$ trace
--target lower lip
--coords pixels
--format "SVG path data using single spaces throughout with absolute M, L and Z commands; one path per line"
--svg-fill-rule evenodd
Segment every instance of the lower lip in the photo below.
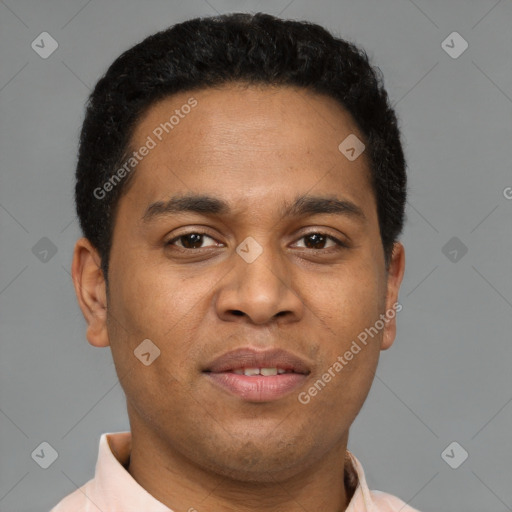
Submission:
M 273 376 L 251 376 L 241 375 L 229 372 L 216 373 L 208 372 L 206 374 L 212 381 L 225 390 L 248 401 L 259 402 L 264 402 L 276 400 L 287 395 L 301 386 L 306 379 L 306 375 L 297 373 L 286 373 Z

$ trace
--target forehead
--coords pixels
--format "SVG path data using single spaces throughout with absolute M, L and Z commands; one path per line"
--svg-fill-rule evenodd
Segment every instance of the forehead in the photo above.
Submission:
M 339 144 L 349 136 L 363 137 L 349 113 L 334 99 L 299 88 L 262 86 L 244 86 L 232 84 L 223 87 L 196 90 L 172 95 L 151 106 L 138 122 L 131 141 L 131 149 L 135 151 L 145 146 L 152 147 L 137 164 L 130 188 L 137 191 L 133 197 L 139 210 L 147 209 L 148 204 L 174 195 L 199 194 L 222 197 L 224 201 L 243 208 L 263 201 L 280 202 L 278 211 L 282 211 L 282 203 L 288 203 L 299 195 L 326 193 L 331 197 L 338 195 L 364 207 L 372 207 L 373 195 L 370 184 L 369 161 L 365 152 L 351 162 L 339 149 Z

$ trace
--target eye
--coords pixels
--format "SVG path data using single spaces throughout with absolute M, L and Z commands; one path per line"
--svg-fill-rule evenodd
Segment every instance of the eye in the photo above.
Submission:
M 191 232 L 189 233 L 183 234 L 169 241 L 166 245 L 175 245 L 175 242 L 180 241 L 181 245 L 176 246 L 185 249 L 198 249 L 203 248 L 201 245 L 205 238 L 215 240 L 209 236 L 205 233 L 199 232 Z
M 326 249 L 325 244 L 329 241 L 333 242 L 334 245 L 329 246 L 334 247 L 338 246 L 347 248 L 348 246 L 336 238 L 332 236 L 325 233 L 317 232 L 312 232 L 302 236 L 299 240 L 308 240 L 303 247 L 310 249 L 320 249 L 318 250 Z
M 311 232 L 300 237 L 299 240 L 306 240 L 303 248 L 318 250 L 327 249 L 331 247 L 348 247 L 347 245 L 336 238 L 325 233 L 319 232 Z M 217 241 L 206 233 L 202 232 L 190 232 L 178 236 L 167 242 L 166 245 L 175 246 L 184 249 L 191 249 L 189 250 L 205 248 L 202 244 L 207 238 L 215 242 Z M 325 247 L 325 244 L 330 241 L 333 244 L 329 247 Z M 214 244 L 218 247 L 219 243 Z M 175 242 L 181 242 L 178 244 Z

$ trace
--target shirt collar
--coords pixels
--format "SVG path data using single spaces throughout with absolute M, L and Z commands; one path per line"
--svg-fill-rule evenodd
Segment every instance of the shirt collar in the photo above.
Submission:
M 82 492 L 81 497 L 85 496 L 90 505 L 97 505 L 86 509 L 96 512 L 97 509 L 112 512 L 139 512 L 143 510 L 147 512 L 173 512 L 144 489 L 130 474 L 126 468 L 128 464 L 131 451 L 131 431 L 102 433 L 99 444 L 99 451 L 94 478 L 75 493 Z M 351 462 L 346 467 L 345 481 L 355 487 L 354 493 L 345 512 L 377 512 L 384 509 L 377 506 L 374 500 L 376 496 L 376 491 L 370 491 L 368 487 L 362 466 L 356 457 L 347 450 L 346 457 Z M 379 496 L 396 500 L 405 506 L 402 512 L 413 511 L 397 498 L 377 492 Z M 396 510 L 387 507 L 384 510 Z
M 104 433 L 100 436 L 99 451 L 93 483 L 91 490 L 92 494 L 92 500 L 100 509 L 115 512 L 141 512 L 172 512 L 171 510 L 151 495 L 135 480 L 125 468 L 128 463 L 131 451 L 131 432 Z M 95 498 L 102 504 L 97 504 Z

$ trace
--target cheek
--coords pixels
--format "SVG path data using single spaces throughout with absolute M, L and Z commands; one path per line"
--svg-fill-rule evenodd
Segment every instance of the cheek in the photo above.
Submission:
M 172 377 L 176 377 L 181 382 L 189 381 L 190 377 L 187 372 L 194 363 L 195 340 L 200 337 L 196 334 L 209 314 L 211 307 L 207 293 L 219 278 L 214 272 L 204 273 L 190 280 L 174 269 L 138 264 L 133 257 L 129 267 L 113 277 L 112 307 L 108 309 L 113 318 L 109 332 L 114 359 L 119 362 L 119 373 L 142 364 L 134 357 L 134 350 L 147 338 L 161 351 L 155 364 L 143 369 L 145 373 L 136 377 L 144 379 L 143 385 L 146 389 L 152 385 L 172 389 L 176 383 Z M 167 372 L 162 375 L 146 380 L 157 366 L 162 366 Z M 131 277 L 123 279 L 123 275 Z
M 343 410 L 355 416 L 368 393 L 372 383 L 379 356 L 382 331 L 369 336 L 366 331 L 372 327 L 379 318 L 383 308 L 382 291 L 382 284 L 374 268 L 360 264 L 346 267 L 325 281 L 322 293 L 313 295 L 317 306 L 317 316 L 322 324 L 323 334 L 319 340 L 319 367 L 315 376 L 316 387 L 322 391 L 312 389 L 318 409 L 329 408 L 329 402 L 343 404 Z M 333 415 L 344 415 L 342 410 L 331 411 Z
M 374 323 L 378 318 L 384 303 L 383 290 L 379 275 L 376 272 L 374 267 L 360 264 L 356 265 L 348 265 L 335 271 L 323 280 L 323 284 L 319 286 L 311 298 L 322 317 L 328 324 L 333 334 L 339 337 L 341 342 L 346 342 L 355 337 L 362 331 Z
M 193 329 L 189 321 L 191 315 L 195 314 L 193 295 L 189 294 L 172 279 L 172 274 L 164 276 L 146 267 L 140 266 L 138 271 L 133 270 L 128 273 L 130 279 L 124 279 L 118 275 L 113 281 L 112 306 L 109 310 L 109 336 L 117 373 L 125 394 L 139 415 L 156 422 L 171 399 L 175 410 L 186 414 L 186 398 L 190 396 L 184 367 L 177 362 L 188 356 L 189 336 Z M 144 363 L 144 353 L 150 353 Z
M 135 255 L 131 255 L 130 261 L 122 271 L 112 276 L 116 299 L 113 303 L 112 313 L 118 316 L 130 327 L 130 335 L 142 335 L 146 337 L 161 335 L 183 317 L 193 307 L 193 295 L 174 272 L 163 272 Z

